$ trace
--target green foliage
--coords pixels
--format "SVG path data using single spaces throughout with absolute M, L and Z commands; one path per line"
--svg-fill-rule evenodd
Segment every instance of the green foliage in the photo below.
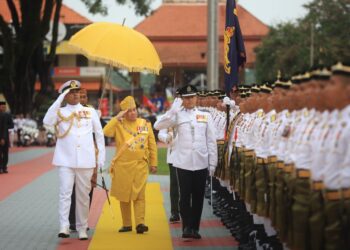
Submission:
M 149 14 L 150 10 L 150 5 L 153 0 L 115 0 L 117 4 L 121 4 L 123 5 L 128 3 L 131 4 L 135 7 L 135 13 L 138 15 L 145 15 Z M 107 8 L 104 4 L 104 0 L 81 0 L 88 8 L 91 13 L 94 14 L 101 13 L 99 14 L 105 15 L 109 12 Z
M 167 148 L 158 148 L 158 166 L 157 175 L 169 175 L 169 168 L 167 162 L 166 163 Z
M 256 64 L 257 80 L 259 81 L 276 79 L 277 71 L 281 70 L 282 76 L 288 78 L 297 72 L 303 71 L 311 67 L 311 65 L 319 64 L 330 65 L 338 61 L 346 62 L 350 60 L 350 34 L 349 30 L 350 24 L 350 17 L 348 0 L 314 0 L 309 4 L 304 6 L 308 11 L 307 15 L 295 23 L 288 22 L 279 24 L 275 27 L 271 27 L 269 33 L 264 39 L 261 45 L 256 49 L 257 57 Z M 312 61 L 310 52 L 313 43 L 313 59 Z M 314 38 L 312 44 L 312 33 Z

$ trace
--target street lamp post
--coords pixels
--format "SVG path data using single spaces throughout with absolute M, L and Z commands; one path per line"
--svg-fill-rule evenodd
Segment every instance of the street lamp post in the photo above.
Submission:
M 208 16 L 207 21 L 208 19 L 208 36 L 207 40 L 208 44 L 208 49 L 207 78 L 208 90 L 218 89 L 218 82 L 219 78 L 218 75 L 219 71 L 218 58 L 218 33 L 217 26 L 218 20 L 217 22 L 218 10 L 218 4 L 217 0 L 208 0 L 207 2 L 208 10 L 207 14 Z

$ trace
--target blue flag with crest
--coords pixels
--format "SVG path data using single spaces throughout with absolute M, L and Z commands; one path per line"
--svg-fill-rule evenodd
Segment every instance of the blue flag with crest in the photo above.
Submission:
M 246 56 L 244 44 L 242 35 L 238 19 L 237 13 L 236 4 L 235 0 L 227 0 L 226 5 L 226 18 L 224 36 L 224 65 L 225 87 L 225 91 L 228 96 L 234 85 L 238 86 L 239 81 L 239 67 L 243 66 L 246 61 Z

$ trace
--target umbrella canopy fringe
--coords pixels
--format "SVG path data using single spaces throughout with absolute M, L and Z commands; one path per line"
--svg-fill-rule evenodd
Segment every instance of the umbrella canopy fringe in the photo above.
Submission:
M 91 60 L 100 62 L 106 64 L 111 65 L 118 68 L 125 69 L 131 72 L 136 72 L 147 71 L 150 73 L 154 74 L 159 75 L 159 72 L 162 67 L 162 64 L 160 63 L 157 68 L 152 68 L 146 67 L 140 68 L 142 67 L 130 67 L 125 65 L 125 64 L 117 62 L 114 60 L 110 60 L 102 57 L 96 56 L 91 55 L 90 53 L 83 49 L 69 42 L 68 45 L 72 47 L 77 53 L 82 54 L 86 57 Z

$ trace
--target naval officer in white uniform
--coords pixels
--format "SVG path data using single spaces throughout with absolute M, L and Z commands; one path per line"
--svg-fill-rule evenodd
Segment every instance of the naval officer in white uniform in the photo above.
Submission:
M 199 228 L 203 206 L 205 186 L 208 169 L 212 175 L 217 164 L 217 155 L 216 134 L 211 115 L 207 112 L 200 111 L 195 107 L 197 90 L 194 86 L 188 85 L 180 89 L 181 98 L 176 98 L 170 110 L 157 120 L 154 126 L 157 130 L 173 127 L 177 130 L 177 146 L 175 151 L 172 156 L 173 164 L 177 172 L 180 195 L 179 205 L 183 231 L 182 238 L 189 239 L 200 239 Z
M 90 107 L 84 107 L 79 103 L 80 99 L 79 88 L 80 90 L 80 82 L 72 80 L 63 84 L 59 90 L 60 95 L 48 110 L 43 120 L 45 125 L 55 126 L 57 140 L 53 160 L 53 165 L 58 166 L 60 188 L 59 186 L 59 215 L 60 229 L 58 237 L 66 238 L 69 237 L 69 219 L 68 219 L 71 202 L 71 197 L 73 185 L 75 182 L 76 200 L 76 227 L 79 234 L 79 239 L 84 240 L 88 239 L 86 231 L 88 224 L 89 200 L 89 193 L 91 189 L 91 178 L 95 167 L 103 167 L 105 160 L 105 146 L 103 133 L 99 118 L 96 111 Z M 98 151 L 98 155 L 96 160 L 95 148 L 93 138 L 94 132 Z M 63 102 L 67 104 L 61 108 Z

